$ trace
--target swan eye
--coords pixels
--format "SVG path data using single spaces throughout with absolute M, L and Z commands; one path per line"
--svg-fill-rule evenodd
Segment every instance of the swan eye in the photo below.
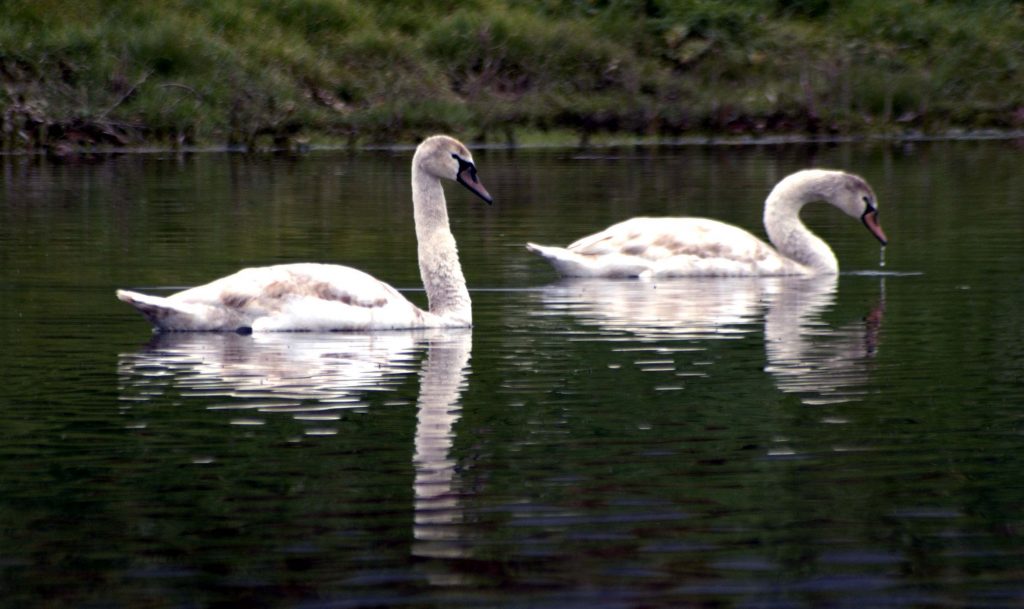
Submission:
M 873 211 L 874 207 L 872 203 L 871 197 L 870 197 L 866 195 L 862 197 L 862 199 L 865 204 L 869 209 Z
M 457 160 L 459 167 L 456 175 L 460 175 L 468 169 L 470 174 L 475 181 L 477 178 L 477 171 L 475 166 L 473 163 L 462 158 L 457 153 L 452 153 L 452 157 Z

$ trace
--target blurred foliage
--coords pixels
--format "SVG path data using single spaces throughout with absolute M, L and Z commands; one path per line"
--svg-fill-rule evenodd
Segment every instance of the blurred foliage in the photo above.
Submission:
M 847 0 L 754 0 L 727 2 L 712 0 L 476 0 L 465 2 L 321 0 L 5 0 L 0 28 L 0 138 L 6 148 L 155 144 L 232 144 L 246 147 L 285 146 L 308 140 L 365 143 L 411 141 L 430 131 L 446 130 L 481 139 L 515 139 L 516 133 L 572 129 L 584 138 L 602 131 L 666 137 L 684 134 L 845 133 L 1021 127 L 1024 122 L 1024 5 L 1020 0 Z

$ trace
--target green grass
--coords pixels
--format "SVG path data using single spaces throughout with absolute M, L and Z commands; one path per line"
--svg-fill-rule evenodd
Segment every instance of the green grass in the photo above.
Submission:
M 609 133 L 653 138 L 691 135 L 793 133 L 824 134 L 1024 127 L 1024 3 L 1019 0 L 731 0 L 478 0 L 470 2 L 406 0 L 5 0 L 0 28 L 0 138 L 7 149 L 186 144 L 228 144 L 254 148 L 308 141 L 367 143 L 407 142 L 433 131 L 449 131 L 470 139 L 508 140 L 570 132 L 583 140 Z

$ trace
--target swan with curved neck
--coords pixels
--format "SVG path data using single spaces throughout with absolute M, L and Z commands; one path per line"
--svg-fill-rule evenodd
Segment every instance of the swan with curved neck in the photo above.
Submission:
M 618 223 L 602 231 L 580 239 L 565 248 L 526 244 L 529 250 L 548 260 L 562 276 L 580 277 L 764 276 L 838 274 L 838 262 L 830 247 L 803 224 L 798 214 L 805 204 L 818 201 L 830 203 L 851 217 L 858 218 L 883 246 L 888 242 L 878 220 L 877 199 L 869 184 L 861 177 L 841 171 L 810 169 L 791 174 L 776 184 L 765 202 L 764 223 L 768 237 L 774 248 L 747 231 L 725 223 L 703 218 L 635 218 Z
M 468 327 L 472 325 L 471 303 L 448 218 L 442 178 L 456 181 L 490 204 L 492 198 L 480 182 L 470 151 L 460 142 L 446 135 L 429 137 L 418 146 L 412 160 L 412 194 L 420 270 L 430 309 L 422 311 L 389 285 L 361 271 L 346 266 L 310 263 L 288 264 L 244 269 L 224 278 L 165 297 L 156 297 L 118 289 L 116 297 L 139 310 L 160 331 L 358 331 L 441 327 Z

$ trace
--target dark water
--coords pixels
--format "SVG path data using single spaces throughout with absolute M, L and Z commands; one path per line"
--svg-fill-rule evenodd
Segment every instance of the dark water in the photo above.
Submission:
M 438 607 L 1021 607 L 1024 599 L 1024 183 L 1021 148 L 1010 141 L 798 147 L 608 149 L 585 154 L 562 150 L 476 153 L 482 179 L 497 201 L 490 207 L 449 186 L 452 221 L 473 295 L 476 326 L 471 332 L 152 336 L 143 319 L 112 297 L 115 287 L 159 289 L 198 284 L 249 265 L 315 260 L 351 264 L 399 286 L 420 302 L 408 187 L 410 153 L 314 153 L 294 159 L 213 155 L 117 157 L 100 163 L 51 164 L 30 158 L 0 158 L 0 607 L 294 607 L 303 608 Z M 561 281 L 521 247 L 526 240 L 557 245 L 635 214 L 704 215 L 760 231 L 761 202 L 771 185 L 791 171 L 811 165 L 848 168 L 874 184 L 891 244 L 880 269 L 878 246 L 861 225 L 824 206 L 805 210 L 806 221 L 833 245 L 844 272 L 836 279 L 730 279 L 627 282 Z

